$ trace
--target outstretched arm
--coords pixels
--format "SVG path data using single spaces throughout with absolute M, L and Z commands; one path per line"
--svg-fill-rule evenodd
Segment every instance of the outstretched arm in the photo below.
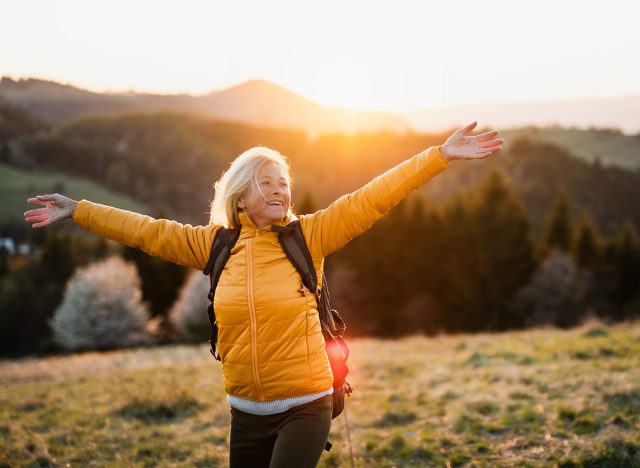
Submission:
M 505 140 L 497 138 L 499 131 L 491 131 L 475 136 L 468 135 L 478 122 L 474 122 L 456 131 L 441 145 L 431 147 L 394 167 L 354 192 L 338 199 L 326 209 L 301 218 L 302 225 L 313 252 L 322 257 L 327 256 L 366 230 L 377 220 L 383 216 L 411 192 L 448 167 L 451 161 L 457 159 L 479 159 L 484 158 L 500 150 Z
M 90 202 L 85 200 L 78 202 L 58 194 L 38 196 L 27 200 L 30 204 L 46 206 L 45 207 L 24 213 L 25 221 L 32 223 L 34 228 L 41 228 L 69 218 L 73 219 L 78 225 L 91 232 L 126 245 L 137 248 L 171 262 L 202 270 L 208 259 L 216 230 L 216 225 L 198 226 L 184 225 L 175 221 L 154 218 L 136 213 Z

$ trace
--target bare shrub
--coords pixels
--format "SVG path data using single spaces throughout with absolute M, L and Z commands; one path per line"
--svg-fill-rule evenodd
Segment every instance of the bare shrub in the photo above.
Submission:
M 551 324 L 563 327 L 575 325 L 581 321 L 582 315 L 586 309 L 585 299 L 589 283 L 589 273 L 579 270 L 571 258 L 560 250 L 554 249 L 537 272 L 533 274 L 528 284 L 518 291 L 512 305 L 518 315 L 523 316 L 525 325 L 540 325 Z
M 54 340 L 67 349 L 78 350 L 121 348 L 150 342 L 150 336 L 146 329 L 149 317 L 147 305 L 143 303 L 139 277 L 135 265 L 126 262 L 117 256 L 77 269 L 67 284 L 63 301 L 49 323 L 53 331 Z
M 188 277 L 180 291 L 177 299 L 170 311 L 169 316 L 178 334 L 178 338 L 182 341 L 197 343 L 205 341 L 209 338 L 211 326 L 208 317 L 207 308 L 210 303 L 208 299 L 208 295 L 210 287 L 210 279 L 198 271 L 193 271 Z

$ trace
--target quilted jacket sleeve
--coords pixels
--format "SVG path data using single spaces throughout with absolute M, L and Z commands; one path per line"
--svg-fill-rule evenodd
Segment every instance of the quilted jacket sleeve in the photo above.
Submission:
M 199 226 L 184 225 L 174 221 L 153 218 L 149 216 L 90 202 L 82 199 L 78 204 L 72 219 L 81 227 L 91 232 L 126 245 L 140 249 L 151 255 L 159 257 L 171 262 L 203 270 L 208 259 L 217 227 L 213 225 Z
M 377 220 L 383 216 L 411 192 L 422 185 L 449 166 L 450 162 L 443 156 L 438 145 L 429 148 L 385 172 L 354 192 L 343 196 L 334 202 L 327 208 L 301 218 L 301 223 L 306 237 L 310 239 L 309 243 L 313 254 L 324 257 L 335 251 L 366 230 Z

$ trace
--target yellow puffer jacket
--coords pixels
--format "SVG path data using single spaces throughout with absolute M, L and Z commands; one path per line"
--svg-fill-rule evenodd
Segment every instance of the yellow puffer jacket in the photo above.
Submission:
M 284 253 L 271 226 L 258 229 L 245 214 L 240 212 L 241 234 L 221 275 L 215 296 L 215 309 L 219 327 L 219 350 L 222 361 L 225 389 L 228 394 L 256 401 L 267 401 L 317 393 L 328 390 L 332 386 L 333 378 L 326 354 L 314 294 L 303 288 L 301 278 Z M 298 218 L 321 282 L 324 258 L 367 229 L 412 191 L 446 168 L 450 164 L 439 151 L 439 146 L 433 146 L 398 165 L 351 194 L 341 197 L 326 209 Z M 194 227 L 167 220 L 156 220 L 150 217 L 81 200 L 73 216 L 76 223 L 87 230 L 175 263 L 203 270 L 207 263 L 217 226 L 211 225 Z M 287 224 L 291 219 L 284 219 L 280 224 Z

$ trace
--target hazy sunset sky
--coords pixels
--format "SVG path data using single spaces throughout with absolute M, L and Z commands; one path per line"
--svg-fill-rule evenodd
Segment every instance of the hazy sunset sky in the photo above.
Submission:
M 0 74 L 14 78 L 35 77 L 56 80 L 92 90 L 207 93 L 254 78 L 266 79 L 323 104 L 371 110 L 417 109 L 486 101 L 526 101 L 640 94 L 640 33 L 638 9 L 630 0 L 609 0 L 605 2 L 547 0 L 525 1 L 312 1 L 66 1 L 0 0 Z

